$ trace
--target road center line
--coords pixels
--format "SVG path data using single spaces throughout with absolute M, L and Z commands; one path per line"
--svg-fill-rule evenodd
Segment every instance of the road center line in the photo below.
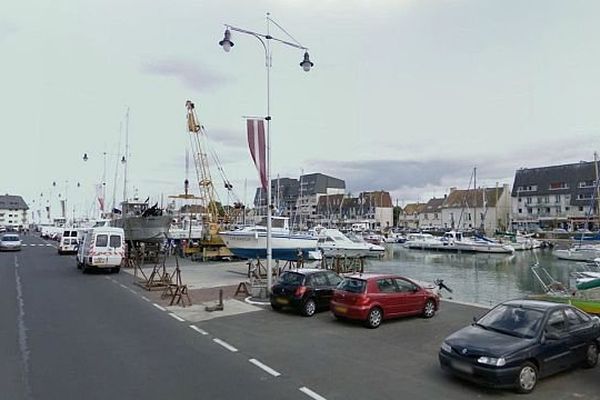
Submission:
M 162 311 L 168 311 L 165 308 L 155 303 L 151 304 L 156 307 L 158 309 Z
M 189 327 L 199 333 L 203 335 L 208 335 L 208 332 L 194 325 L 190 325 Z
M 236 352 L 239 350 L 228 343 L 220 339 L 216 338 L 214 338 L 213 341 L 218 344 L 230 351 L 232 352 Z
M 173 313 L 169 313 L 170 316 L 175 319 L 179 321 L 180 322 L 184 322 L 185 320 L 177 315 Z
M 15 276 L 17 297 L 18 315 L 17 319 L 18 325 L 18 335 L 20 354 L 21 352 L 23 380 L 25 389 L 25 399 L 33 399 L 32 389 L 29 380 L 29 374 L 30 370 L 29 365 L 29 354 L 30 354 L 27 343 L 27 330 L 24 317 L 25 317 L 24 303 L 22 287 L 19 271 L 19 265 L 17 255 L 14 259 L 15 269 Z
M 120 286 L 125 289 L 127 289 L 129 288 L 125 285 L 121 283 L 119 283 L 119 287 Z
M 313 391 L 306 387 L 303 387 L 299 388 L 299 390 L 308 396 L 316 400 L 326 400 L 326 398 L 325 398 Z
M 148 302 L 150 302 L 150 299 L 145 296 L 141 296 L 142 299 Z
M 260 368 L 271 375 L 275 377 L 277 377 L 281 375 L 282 374 L 275 370 L 255 359 L 249 359 L 249 362 Z

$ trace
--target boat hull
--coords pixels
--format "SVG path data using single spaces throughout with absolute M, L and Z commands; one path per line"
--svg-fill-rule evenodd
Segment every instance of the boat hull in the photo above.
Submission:
M 145 241 L 149 242 L 156 241 L 161 241 L 168 237 L 168 233 L 172 218 L 167 215 L 160 216 L 150 216 L 146 217 L 138 216 L 127 217 L 111 220 L 111 226 L 122 228 L 125 233 L 125 240 L 130 241 Z
M 222 232 L 220 235 L 225 244 L 235 256 L 246 259 L 262 259 L 266 258 L 266 235 L 261 235 L 232 232 Z M 300 251 L 305 260 L 309 258 L 309 252 L 317 250 L 317 239 L 313 237 L 289 235 L 289 236 L 277 236 L 272 236 L 272 258 L 280 260 L 293 261 L 298 260 Z
M 558 249 L 560 250 L 554 250 L 553 255 L 560 259 L 574 261 L 580 261 L 585 262 L 592 261 L 600 256 L 600 251 L 596 250 L 578 250 L 562 249 L 564 250 Z
M 583 299 L 571 297 L 563 296 L 541 295 L 532 295 L 527 297 L 531 299 L 550 301 L 564 304 L 568 304 L 578 308 L 583 311 L 592 314 L 600 314 L 600 299 Z

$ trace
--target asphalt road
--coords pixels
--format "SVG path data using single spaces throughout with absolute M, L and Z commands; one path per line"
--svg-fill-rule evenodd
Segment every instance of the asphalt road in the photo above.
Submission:
M 483 313 L 481 309 L 444 302 L 441 311 L 432 319 L 411 318 L 386 322 L 377 330 L 367 330 L 359 324 L 337 322 L 327 311 L 310 319 L 288 312 L 261 311 L 195 323 L 193 330 L 188 322 L 178 320 L 167 311 L 154 306 L 142 290 L 131 284 L 131 275 L 81 274 L 75 267 L 74 257 L 57 255 L 53 247 L 35 246 L 26 248 L 20 253 L 0 253 L 0 379 L 0 399 L 260 399 L 451 399 L 520 397 L 530 399 L 600 399 L 600 367 L 592 370 L 576 370 L 543 380 L 531 395 L 519 396 L 510 391 L 485 389 L 456 379 L 442 372 L 437 363 L 437 352 L 444 337 L 470 322 L 473 315 Z M 31 237 L 24 240 L 30 243 L 47 243 Z
M 299 389 L 302 385 L 288 377 L 275 377 L 247 361 L 250 357 L 242 351 L 232 352 L 214 341 L 215 337 L 201 334 L 136 295 L 111 281 L 106 274 L 83 274 L 76 269 L 73 256 L 58 256 L 54 247 L 28 246 L 18 253 L 0 253 L 0 400 L 35 399 L 232 399 L 308 399 Z M 25 237 L 24 242 L 28 244 L 47 243 L 36 237 Z M 125 281 L 131 277 L 118 276 Z

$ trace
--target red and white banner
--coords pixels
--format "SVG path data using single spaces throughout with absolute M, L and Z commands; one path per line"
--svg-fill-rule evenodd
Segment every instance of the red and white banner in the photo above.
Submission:
M 264 120 L 260 119 L 247 119 L 247 131 L 248 143 L 251 155 L 260 177 L 262 188 L 266 190 L 267 189 L 266 146 L 264 123 Z

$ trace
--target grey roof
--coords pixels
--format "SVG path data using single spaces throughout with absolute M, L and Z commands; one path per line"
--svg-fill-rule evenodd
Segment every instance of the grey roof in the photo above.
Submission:
M 594 162 L 581 162 L 576 163 L 535 168 L 524 168 L 516 171 L 514 183 L 511 195 L 512 197 L 525 196 L 555 195 L 564 194 L 571 194 L 571 204 L 578 204 L 582 205 L 589 202 L 589 200 L 577 200 L 578 194 L 585 194 L 590 195 L 593 191 L 593 187 L 583 188 L 579 188 L 579 182 L 596 180 L 596 176 Z M 565 183 L 569 186 L 563 189 L 550 189 L 550 184 Z M 519 192 L 519 187 L 537 186 L 537 190 L 533 191 Z M 600 161 L 598 165 L 600 168 Z
M 0 195 L 0 209 L 17 210 L 28 210 L 29 208 L 21 196 L 15 195 L 10 195 Z
M 484 208 L 484 196 L 485 198 L 485 207 L 496 207 L 497 200 L 504 194 L 504 187 L 498 187 L 496 188 L 485 188 L 462 190 L 453 190 L 444 201 L 443 208 L 458 208 L 469 207 Z
M 436 198 L 434 197 L 427 202 L 423 211 L 421 212 L 429 213 L 433 213 L 441 211 L 442 206 L 445 200 L 445 198 Z
M 320 173 L 313 173 L 311 174 L 306 174 L 301 176 L 299 180 L 301 185 L 300 189 L 303 195 L 313 195 L 318 193 L 323 194 L 327 193 L 327 188 L 345 189 L 345 182 L 344 180 L 333 177 Z

